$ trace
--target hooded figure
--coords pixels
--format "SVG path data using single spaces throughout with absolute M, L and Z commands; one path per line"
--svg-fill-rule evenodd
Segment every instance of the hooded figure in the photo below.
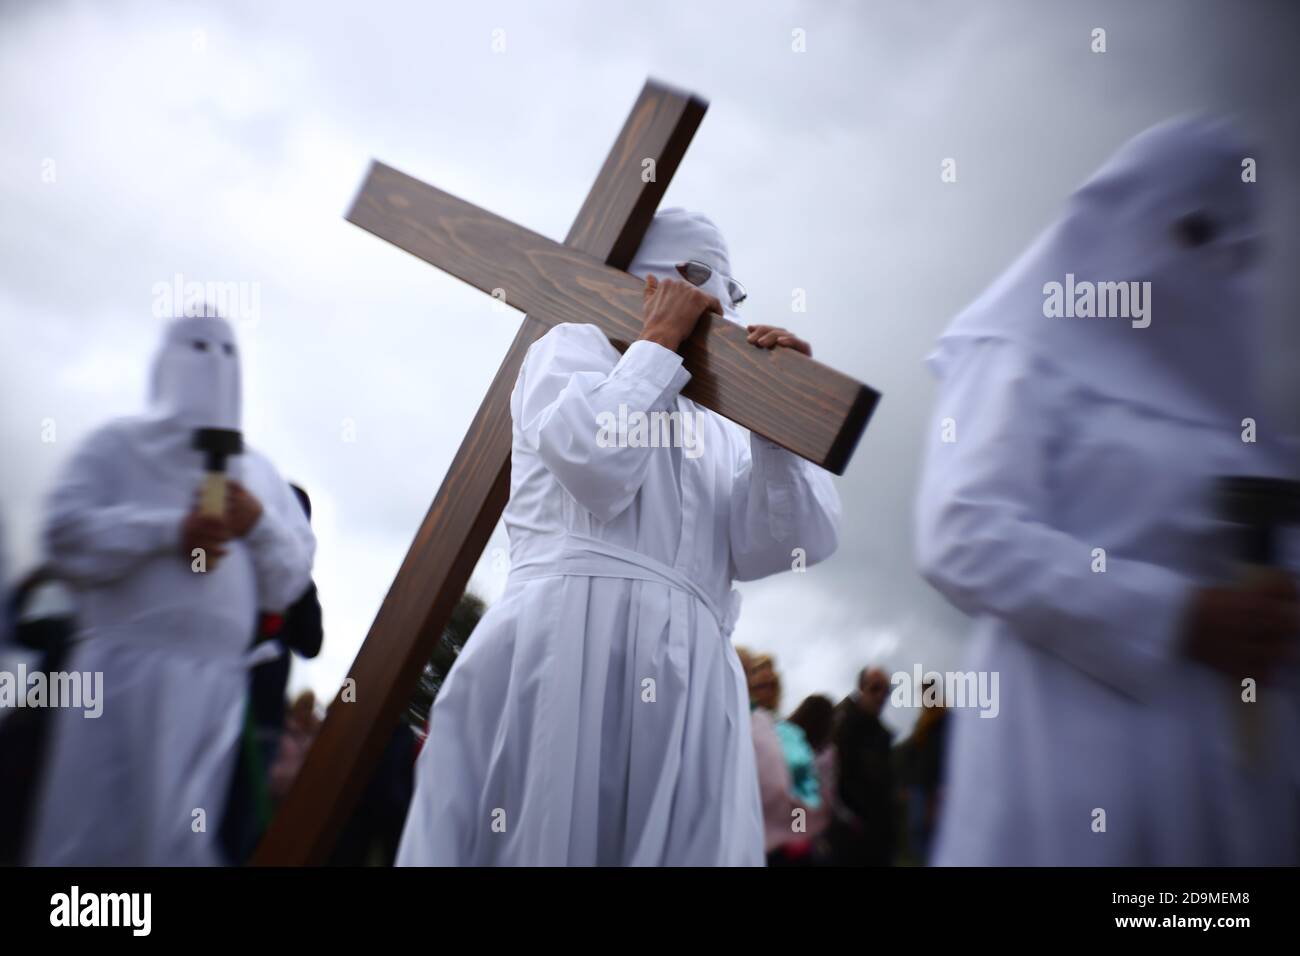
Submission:
M 33 863 L 52 865 L 203 865 L 221 862 L 215 840 L 244 717 L 247 653 L 258 611 L 283 611 L 308 586 L 315 539 L 289 487 L 266 458 L 249 448 L 229 461 L 227 472 L 262 504 L 261 515 L 244 535 L 225 542 L 226 556 L 202 566 L 182 546 L 182 529 L 203 479 L 205 459 L 192 445 L 196 427 L 240 428 L 239 356 L 231 327 L 219 317 L 172 320 L 152 369 L 149 413 L 112 422 L 87 437 L 63 471 L 49 500 L 43 536 L 51 569 L 78 591 L 78 630 L 66 670 L 103 673 L 103 716 L 89 720 L 78 710 L 60 711 L 46 773 L 37 829 L 29 849 Z
M 596 326 L 564 323 L 550 330 L 526 354 L 512 397 L 511 497 L 503 515 L 510 539 L 511 570 L 504 595 L 483 617 L 448 676 L 430 713 L 429 735 L 416 767 L 416 789 L 398 855 L 398 864 L 762 865 L 763 829 L 744 673 L 729 638 L 740 603 L 731 583 L 789 570 L 796 547 L 814 563 L 836 547 L 839 503 L 829 474 L 680 396 L 690 377 L 677 353 L 649 340 L 634 341 L 621 356 Z M 730 315 L 730 272 L 724 240 L 707 218 L 680 210 L 665 210 L 653 220 L 629 272 L 682 281 L 676 264 L 695 259 L 711 268 L 704 289 L 715 294 Z M 662 441 L 682 421 L 681 441 Z
M 976 621 L 967 668 L 1000 675 L 996 719 L 974 708 L 951 707 L 946 791 L 935 859 L 942 864 L 1254 864 L 1296 862 L 1296 700 L 1289 690 L 1265 688 L 1258 705 L 1242 705 L 1238 683 L 1189 657 L 1185 642 L 1189 605 L 1201 588 L 1225 584 L 1233 549 L 1212 505 L 1215 479 L 1224 474 L 1285 475 L 1283 456 L 1266 441 L 1243 441 L 1243 419 L 1263 416 L 1251 372 L 1257 346 L 1255 189 L 1241 177 L 1248 146 L 1223 122 L 1197 118 L 1166 122 L 1135 137 L 1074 194 L 1063 216 L 948 329 L 929 361 L 941 384 L 916 511 L 918 560 L 927 580 Z M 1260 706 L 1273 751 L 1249 771 L 1239 765 L 1236 708 Z M 1062 310 L 1059 294 L 1073 286 L 1071 306 Z

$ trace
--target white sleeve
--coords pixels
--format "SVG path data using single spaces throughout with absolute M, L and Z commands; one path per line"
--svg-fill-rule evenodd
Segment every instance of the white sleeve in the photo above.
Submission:
M 529 349 L 517 381 L 513 403 L 516 424 L 526 445 L 536 451 L 545 466 L 576 501 L 600 521 L 610 521 L 632 503 L 644 479 L 651 456 L 660 450 L 652 447 L 617 447 L 617 442 L 601 441 L 601 421 L 618 421 L 621 404 L 627 413 L 669 409 L 689 377 L 678 354 L 649 341 L 635 341 L 615 363 L 603 334 L 593 325 L 562 324 L 552 329 Z
M 1189 579 L 1167 567 L 1108 554 L 1105 572 L 1093 572 L 1092 544 L 1055 528 L 1049 502 L 1047 475 L 1050 444 L 1067 418 L 1067 393 L 1058 380 L 1015 345 L 993 339 L 974 344 L 945 379 L 927 441 L 926 460 L 916 507 L 916 554 L 921 573 L 958 608 L 971 615 L 993 617 L 1006 623 L 1013 634 L 1058 655 L 1075 667 L 1138 699 L 1174 651 L 1182 613 L 1193 585 Z
M 258 521 L 245 537 L 256 575 L 258 607 L 261 611 L 279 612 L 291 605 L 305 592 L 309 584 L 315 548 L 314 533 L 293 491 L 266 458 L 250 452 L 248 464 L 259 474 L 255 484 L 248 485 L 251 492 L 255 487 L 263 509 Z
M 755 580 L 778 572 L 791 570 L 800 557 L 807 567 L 829 557 L 837 548 L 841 505 L 831 474 L 760 436 L 751 433 L 748 442 L 740 445 L 731 497 L 730 540 L 735 580 Z
M 171 550 L 181 562 L 181 527 L 187 512 L 180 508 L 152 508 L 133 503 L 116 502 L 113 495 L 115 464 L 127 453 L 113 429 L 100 429 L 85 440 L 59 475 L 47 502 L 42 536 L 47 562 L 59 577 L 81 587 L 106 585 L 130 573 L 140 562 Z

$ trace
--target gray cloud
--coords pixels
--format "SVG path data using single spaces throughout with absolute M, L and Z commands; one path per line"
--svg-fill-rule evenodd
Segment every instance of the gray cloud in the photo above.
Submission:
M 1297 17 L 1285 3 L 896 3 L 389 4 L 333 10 L 319 4 L 47 4 L 4 8 L 0 48 L 0 335 L 5 379 L 0 428 L 7 566 L 16 571 L 34 562 L 41 495 L 78 439 L 107 416 L 139 409 L 145 364 L 159 330 L 150 312 L 152 286 L 173 276 L 260 283 L 262 321 L 244 330 L 249 436 L 317 501 L 320 588 L 327 618 L 326 654 L 295 677 L 328 695 L 344 673 L 517 325 L 482 296 L 343 222 L 342 215 L 372 155 L 548 235 L 563 236 L 646 74 L 704 93 L 713 105 L 665 201 L 707 210 L 729 236 L 736 273 L 752 293 L 744 313 L 805 332 L 821 358 L 883 390 L 885 399 L 842 486 L 847 520 L 842 551 L 823 568 L 745 587 L 747 608 L 736 639 L 777 653 L 791 703 L 810 691 L 845 692 L 856 668 L 873 657 L 900 667 L 958 665 L 965 622 L 921 582 L 911 566 L 910 513 L 932 388 L 921 361 L 939 331 L 1052 217 L 1067 193 L 1125 138 L 1163 117 L 1193 109 L 1232 110 L 1261 140 L 1261 186 L 1269 195 L 1275 266 L 1295 260 L 1299 197 L 1291 175 L 1300 134 L 1290 100 L 1297 78 L 1290 47 Z M 1294 270 L 1275 268 L 1268 301 L 1281 346 L 1272 353 L 1280 396 L 1299 347 L 1285 307 L 1300 291 Z M 475 585 L 492 596 L 504 578 L 485 561 Z M 1108 53 L 1088 52 L 1091 28 L 1108 30 Z M 939 162 L 957 159 L 958 183 L 940 183 Z M 790 314 L 792 289 L 807 289 L 808 313 Z M 793 29 L 806 30 L 807 53 L 791 52 Z M 57 442 L 41 442 L 43 420 L 57 422 Z M 495 28 L 505 29 L 505 53 L 490 49 Z M 342 441 L 343 420 L 355 423 L 357 442 Z

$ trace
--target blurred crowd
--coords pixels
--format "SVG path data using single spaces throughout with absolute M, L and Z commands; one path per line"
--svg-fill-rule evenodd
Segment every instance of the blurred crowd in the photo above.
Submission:
M 863 667 L 854 689 L 838 703 L 823 695 L 810 695 L 781 717 L 781 680 L 772 656 L 741 647 L 737 649 L 745 670 L 750 700 L 753 743 L 763 809 L 767 861 L 770 866 L 858 866 L 925 865 L 942 797 L 941 774 L 947 713 L 942 704 L 923 708 L 909 735 L 899 743 L 881 717 L 890 697 L 890 677 L 881 667 Z

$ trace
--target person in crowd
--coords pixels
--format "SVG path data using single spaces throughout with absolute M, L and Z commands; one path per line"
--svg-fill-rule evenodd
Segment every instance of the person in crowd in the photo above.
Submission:
M 837 813 L 828 833 L 837 865 L 886 866 L 893 862 L 895 847 L 895 800 L 891 761 L 892 733 L 880 718 L 889 694 L 889 677 L 882 668 L 866 667 L 859 673 L 857 689 L 838 705 L 833 736 L 839 770 Z
M 248 708 L 238 761 L 232 779 L 221 835 L 222 844 L 231 863 L 247 863 L 269 824 L 274 805 L 269 786 L 269 773 L 280 747 L 280 738 L 284 730 L 287 702 L 286 693 L 293 655 L 311 659 L 319 653 L 323 639 L 322 615 L 315 584 L 311 581 L 302 595 L 282 614 L 259 614 L 253 648 L 275 648 L 275 656 L 251 668 Z M 309 522 L 311 515 L 311 504 L 307 493 L 297 485 L 290 485 Z
M 813 857 L 816 865 L 824 865 L 831 862 L 830 846 L 826 833 L 837 811 L 838 771 L 836 752 L 833 745 L 834 703 L 826 695 L 817 694 L 808 696 L 791 714 L 787 722 L 800 729 L 814 755 L 813 763 L 821 807 L 809 813 L 809 836 L 813 843 Z
M 315 695 L 311 690 L 305 690 L 297 696 L 287 711 L 284 729 L 276 755 L 269 772 L 269 787 L 273 801 L 278 804 L 288 793 L 323 722 L 317 711 Z
M 814 838 L 824 826 L 824 809 L 814 762 L 815 756 L 800 727 L 780 719 L 778 713 L 781 695 L 780 679 L 772 656 L 738 648 L 738 653 L 745 669 L 751 709 L 751 727 L 764 821 L 764 848 L 769 866 L 810 865 L 813 861 Z
M 284 612 L 309 583 L 315 540 L 289 487 L 266 457 L 247 445 L 226 460 L 224 496 L 210 446 L 199 446 L 215 432 L 226 438 L 241 428 L 240 356 L 232 327 L 218 316 L 193 316 L 169 321 L 153 363 L 147 413 L 110 422 L 85 439 L 64 467 L 49 498 L 42 537 L 51 571 L 75 589 L 78 626 L 65 665 L 69 671 L 102 675 L 102 705 L 97 718 L 68 707 L 56 713 L 29 854 L 32 862 L 49 865 L 209 865 L 225 862 L 217 837 L 244 719 L 250 625 L 259 611 Z
M 48 567 L 40 567 L 28 574 L 15 586 L 4 608 L 8 628 L 0 628 L 12 638 L 8 643 L 0 636 L 0 672 L 19 673 L 19 663 L 30 673 L 57 674 L 61 669 L 75 625 L 75 600 L 70 588 L 56 577 Z M 23 857 L 23 849 L 31 829 L 37 785 L 43 768 L 54 711 L 44 708 L 0 708 L 0 866 L 19 864 Z
M 1218 506 L 1225 476 L 1294 480 L 1297 469 L 1278 440 L 1259 387 L 1259 361 L 1266 342 L 1258 308 L 1261 191 L 1270 187 L 1242 173 L 1254 146 L 1225 120 L 1196 116 L 1162 122 L 1123 145 L 1071 198 L 1060 218 L 946 330 L 929 362 L 941 383 L 916 510 L 916 556 L 923 575 L 974 622 L 967 668 L 1000 675 L 1001 701 L 996 720 L 972 708 L 952 707 L 951 753 L 934 861 L 954 865 L 1293 865 L 1300 860 L 1296 783 L 1300 778 L 1300 693 L 1295 664 L 1300 612 L 1289 556 L 1248 556 Z
M 902 830 L 904 853 L 909 863 L 924 865 L 929 860 L 931 839 L 936 826 L 942 799 L 942 771 L 948 723 L 948 713 L 931 679 L 924 687 L 924 693 L 937 698 L 937 704 L 923 707 L 909 737 L 897 745 L 894 752 L 895 776 L 900 790 L 899 799 L 903 808 L 904 824 Z

